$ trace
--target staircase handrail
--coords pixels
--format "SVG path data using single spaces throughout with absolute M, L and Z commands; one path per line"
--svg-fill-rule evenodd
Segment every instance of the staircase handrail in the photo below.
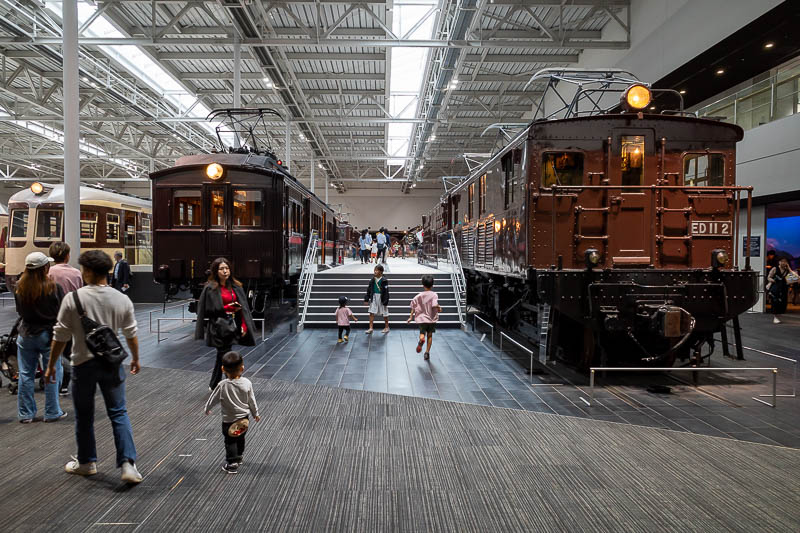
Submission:
M 458 316 L 463 328 L 466 323 L 465 311 L 466 301 L 466 283 L 463 271 L 463 268 L 455 237 L 453 230 L 450 230 L 448 241 L 448 254 L 451 265 L 451 279 L 454 291 Z
M 298 325 L 298 332 L 301 330 L 305 321 L 310 299 L 311 289 L 313 285 L 314 275 L 316 271 L 315 264 L 315 259 L 319 244 L 319 238 L 316 230 L 312 230 L 309 245 L 307 248 L 298 285 L 298 296 L 302 299 L 301 308 L 301 316 Z

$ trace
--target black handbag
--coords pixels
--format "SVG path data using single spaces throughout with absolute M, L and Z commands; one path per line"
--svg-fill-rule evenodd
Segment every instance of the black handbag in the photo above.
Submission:
M 222 341 L 226 341 L 235 339 L 238 329 L 234 316 L 226 313 L 225 315 L 214 319 L 211 323 L 211 329 L 213 337 Z
M 127 354 L 119 340 L 118 336 L 109 326 L 100 324 L 87 316 L 85 311 L 82 306 L 78 295 L 78 291 L 73 291 L 73 298 L 80 317 L 82 326 L 84 330 L 85 339 L 87 347 L 92 354 L 98 359 L 114 367 L 118 366 L 126 359 Z

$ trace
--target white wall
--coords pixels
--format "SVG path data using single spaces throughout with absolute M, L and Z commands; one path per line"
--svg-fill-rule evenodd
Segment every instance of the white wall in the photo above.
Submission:
M 760 255 L 750 257 L 751 267 L 754 271 L 764 273 L 764 259 L 766 252 L 766 206 L 754 206 L 751 213 L 751 237 L 761 237 L 760 241 Z M 743 269 L 745 265 L 745 251 L 743 247 L 743 238 L 747 233 L 747 213 L 745 208 L 740 211 L 740 224 L 739 233 L 737 237 L 737 243 L 739 248 L 738 255 L 738 264 L 740 269 Z M 752 309 L 754 311 L 763 312 L 762 292 L 764 288 L 763 278 L 759 288 L 759 299 Z
M 745 131 L 744 139 L 737 145 L 737 184 L 742 185 L 752 185 L 754 189 L 754 197 L 785 192 L 800 190 L 800 113 Z
M 344 194 L 331 194 L 328 201 L 332 205 L 342 203 L 342 212 L 350 213 L 349 222 L 359 229 L 369 227 L 376 230 L 382 226 L 392 230 L 397 226 L 398 229 L 405 229 L 420 224 L 422 215 L 427 214 L 439 200 L 440 191 L 422 191 L 409 194 L 402 194 L 397 191 L 367 190 L 355 189 Z

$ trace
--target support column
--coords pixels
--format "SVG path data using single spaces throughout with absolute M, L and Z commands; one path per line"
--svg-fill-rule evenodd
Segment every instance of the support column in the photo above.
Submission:
M 233 68 L 233 108 L 241 108 L 241 47 L 238 35 L 234 30 L 234 45 Z M 242 145 L 238 132 L 236 133 L 234 141 L 236 149 Z
M 291 123 L 289 117 L 289 110 L 287 109 L 286 129 L 285 136 L 285 152 L 283 161 L 284 167 L 288 169 L 291 173 Z
M 329 176 L 327 171 L 326 170 L 325 177 L 325 203 L 327 204 L 329 200 L 328 196 L 329 194 Z
M 315 183 L 315 167 L 316 163 L 312 156 L 311 163 L 311 167 L 310 188 L 312 193 L 314 193 Z
M 64 240 L 71 247 L 70 262 L 75 267 L 80 255 L 80 167 L 79 144 L 80 131 L 79 116 L 79 76 L 78 53 L 78 17 L 77 0 L 63 0 L 62 7 L 63 35 L 63 102 L 64 136 Z

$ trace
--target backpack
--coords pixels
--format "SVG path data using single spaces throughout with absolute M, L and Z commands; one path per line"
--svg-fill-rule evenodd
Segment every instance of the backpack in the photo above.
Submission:
M 109 326 L 100 324 L 87 316 L 85 311 L 82 306 L 78 294 L 78 290 L 72 292 L 73 297 L 84 331 L 85 339 L 87 347 L 92 354 L 98 359 L 113 367 L 119 366 L 125 359 L 127 355 L 116 334 Z

